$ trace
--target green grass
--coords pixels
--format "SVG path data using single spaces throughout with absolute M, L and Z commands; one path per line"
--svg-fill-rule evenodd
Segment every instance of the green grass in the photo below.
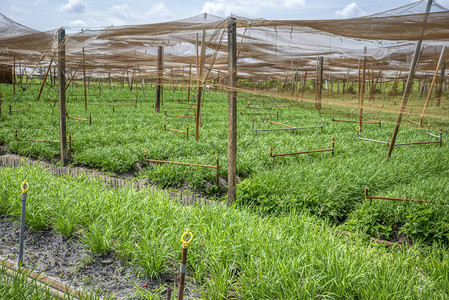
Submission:
M 58 225 L 63 218 L 70 228 L 79 228 L 79 235 L 94 253 L 114 252 L 149 276 L 156 277 L 168 272 L 178 272 L 181 256 L 180 236 L 188 227 L 194 235 L 188 254 L 188 279 L 197 285 L 203 299 L 313 299 L 444 299 L 449 297 L 448 250 L 443 246 L 424 247 L 417 244 L 408 248 L 388 248 L 370 243 L 362 237 L 346 237 L 337 233 L 321 220 L 293 209 L 280 216 L 262 216 L 246 208 L 231 207 L 193 206 L 183 207 L 169 200 L 165 194 L 129 189 L 112 189 L 97 181 L 90 181 L 85 177 L 73 178 L 69 176 L 58 178 L 43 169 L 23 166 L 16 168 L 0 168 L 0 214 L 18 216 L 19 210 L 21 181 L 26 178 L 30 185 L 27 212 L 27 226 L 39 229 L 41 221 L 32 216 L 31 212 L 39 211 L 42 218 L 48 220 L 47 226 L 55 229 L 68 227 Z
M 400 233 L 415 241 L 449 243 L 448 213 L 447 206 L 427 204 L 403 203 L 374 200 L 370 208 L 364 197 L 364 188 L 369 187 L 373 195 L 433 200 L 438 202 L 447 201 L 449 185 L 449 165 L 448 145 L 445 141 L 449 126 L 447 118 L 425 117 L 425 123 L 431 120 L 433 134 L 444 128 L 442 148 L 435 144 L 396 147 L 391 160 L 385 162 L 387 146 L 357 140 L 354 123 L 332 122 L 331 115 L 319 115 L 310 103 L 303 102 L 301 107 L 279 107 L 279 122 L 296 126 L 318 126 L 324 116 L 326 126 L 322 135 L 319 129 L 300 130 L 293 135 L 288 132 L 260 132 L 257 137 L 250 129 L 253 116 L 238 115 L 238 151 L 237 170 L 240 181 L 237 192 L 237 204 L 251 207 L 263 213 L 277 214 L 294 209 L 307 211 L 349 231 L 357 231 L 386 239 L 393 239 Z M 150 158 L 214 165 L 216 150 L 220 155 L 220 177 L 227 179 L 227 94 L 206 92 L 202 112 L 203 124 L 198 142 L 193 141 L 193 131 L 187 142 L 184 135 L 163 130 L 164 119 L 169 128 L 184 130 L 186 119 L 164 117 L 163 113 L 155 114 L 153 106 L 154 90 L 148 87 L 144 98 L 140 90 L 138 107 L 116 107 L 113 114 L 111 106 L 90 106 L 86 112 L 82 101 L 68 102 L 69 115 L 86 118 L 92 113 L 93 124 L 72 120 L 67 121 L 73 140 L 73 163 L 99 168 L 107 172 L 129 173 L 148 179 L 162 187 L 188 187 L 212 197 L 224 196 L 225 186 L 215 187 L 215 170 L 175 165 L 164 165 L 140 168 L 137 163 L 144 164 L 144 148 Z M 4 96 L 3 112 L 10 103 L 15 108 L 25 107 L 30 100 L 32 110 L 3 116 L 0 128 L 0 140 L 16 153 L 53 160 L 60 152 L 57 144 L 23 142 L 14 140 L 14 130 L 19 128 L 19 137 L 58 140 L 58 110 L 46 98 L 49 93 L 47 88 L 40 102 L 34 102 L 37 85 L 28 90 L 20 97 L 12 98 L 10 86 L 1 85 Z M 381 129 L 376 125 L 365 125 L 361 136 L 385 141 L 391 137 L 396 114 L 383 112 L 381 117 L 384 122 Z M 89 102 L 113 104 L 112 98 L 135 98 L 135 92 L 115 85 L 113 89 L 103 89 L 103 96 L 91 96 Z M 272 145 L 275 153 L 280 153 L 329 148 L 333 135 L 337 138 L 334 158 L 328 152 L 276 158 L 274 167 L 268 151 Z M 436 140 L 427 136 L 426 130 L 413 128 L 404 120 L 397 142 Z M 250 111 L 244 107 L 248 101 L 257 105 L 278 103 L 285 104 L 289 101 L 265 96 L 250 97 L 240 92 L 238 110 Z M 356 106 L 355 95 L 331 97 L 323 94 L 330 104 L 336 101 L 346 105 Z M 384 95 L 377 95 L 376 107 L 394 111 L 391 101 L 399 101 L 400 96 L 390 100 Z M 279 126 L 267 123 L 264 116 L 254 116 L 256 128 L 278 128 Z M 186 98 L 186 93 L 165 88 L 165 99 Z M 323 104 L 325 111 L 357 111 L 357 107 L 347 108 Z M 46 228 L 48 221 L 35 211 L 36 227 Z M 62 220 L 57 224 L 66 236 L 75 229 Z M 415 93 L 411 103 L 415 114 L 420 110 L 420 102 Z M 428 109 L 433 114 L 442 115 L 446 112 L 433 106 Z M 81 88 L 70 88 L 68 94 L 81 94 Z M 184 115 L 186 110 L 168 110 L 172 114 Z M 164 106 L 181 106 L 177 102 L 165 101 Z M 306 91 L 306 99 L 311 97 L 310 91 Z M 109 246 L 98 244 L 99 250 Z M 377 119 L 367 114 L 366 119 Z M 195 128 L 190 118 L 190 129 Z M 443 103 L 448 100 L 444 93 Z M 193 109 L 188 114 L 193 115 Z

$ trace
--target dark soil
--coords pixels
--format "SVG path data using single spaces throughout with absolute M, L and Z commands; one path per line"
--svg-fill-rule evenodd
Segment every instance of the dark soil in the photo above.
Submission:
M 79 290 L 86 290 L 101 289 L 102 294 L 115 295 L 117 299 L 137 298 L 136 285 L 150 291 L 159 288 L 163 285 L 169 285 L 173 287 L 177 280 L 176 275 L 165 274 L 158 280 L 137 276 L 139 270 L 131 267 L 126 262 L 122 262 L 113 254 L 99 256 L 92 253 L 77 237 L 65 238 L 53 231 L 45 232 L 34 232 L 26 228 L 24 245 L 24 266 L 50 278 L 54 279 Z M 17 263 L 19 248 L 20 221 L 0 215 L 0 257 Z M 198 299 L 196 287 L 187 280 L 184 296 L 188 299 Z

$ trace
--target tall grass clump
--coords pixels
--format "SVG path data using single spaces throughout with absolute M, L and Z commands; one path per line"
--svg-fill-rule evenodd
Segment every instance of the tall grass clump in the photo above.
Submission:
M 98 181 L 91 182 L 84 177 L 76 178 L 68 177 L 56 178 L 43 169 L 23 166 L 19 168 L 0 168 L 2 214 L 17 216 L 21 180 L 27 179 L 30 184 L 29 200 L 42 199 L 37 205 L 48 208 L 44 211 L 50 222 L 50 227 L 56 229 L 57 214 L 64 214 L 59 205 L 74 207 L 66 215 L 88 247 L 95 253 L 113 252 L 146 275 L 155 278 L 167 273 L 177 274 L 181 257 L 181 244 L 179 238 L 187 227 L 195 234 L 189 250 L 188 263 L 189 280 L 195 283 L 202 297 L 208 299 L 240 298 L 245 299 L 297 299 L 324 298 L 353 299 L 443 299 L 449 297 L 449 278 L 445 274 L 448 261 L 448 249 L 443 245 L 424 247 L 418 244 L 407 248 L 386 248 L 356 236 L 345 237 L 330 228 L 328 223 L 309 214 L 292 209 L 278 216 L 258 214 L 247 208 L 198 205 L 183 207 L 169 199 L 165 194 L 142 190 L 109 188 Z M 44 193 L 51 190 L 55 192 L 50 196 Z M 27 219 L 27 224 L 31 225 L 34 219 Z

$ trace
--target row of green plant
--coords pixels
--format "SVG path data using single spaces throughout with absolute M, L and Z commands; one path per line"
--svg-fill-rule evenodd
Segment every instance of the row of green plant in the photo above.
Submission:
M 0 214 L 18 217 L 20 213 L 20 184 L 25 178 L 29 184 L 26 224 L 33 230 L 48 230 L 53 228 L 64 236 L 76 235 L 96 254 L 114 252 L 122 259 L 142 271 L 141 275 L 155 278 L 167 273 L 177 274 L 181 257 L 180 237 L 187 227 L 193 234 L 188 255 L 188 281 L 196 284 L 198 296 L 204 299 L 313 299 L 443 299 L 449 297 L 448 252 L 444 246 L 389 248 L 374 244 L 359 236 L 342 236 L 321 220 L 293 209 L 280 216 L 261 216 L 246 208 L 198 205 L 184 207 L 168 199 L 164 193 L 153 193 L 143 190 L 109 188 L 98 181 L 90 181 L 84 176 L 73 178 L 69 176 L 58 178 L 41 168 L 23 166 L 16 168 L 0 167 Z
M 239 179 L 237 201 L 240 205 L 249 206 L 266 213 L 279 213 L 291 209 L 304 210 L 338 224 L 351 231 L 360 231 L 385 239 L 396 239 L 402 234 L 413 240 L 449 242 L 447 205 L 417 204 L 377 201 L 370 207 L 364 197 L 364 188 L 369 187 L 372 193 L 381 196 L 393 196 L 431 200 L 439 202 L 447 200 L 449 182 L 447 144 L 397 146 L 390 160 L 385 161 L 388 146 L 356 140 L 355 123 L 332 122 L 332 115 L 320 115 L 310 108 L 314 103 L 295 101 L 293 107 L 274 107 L 270 110 L 251 110 L 245 107 L 249 102 L 258 107 L 292 103 L 285 100 L 239 93 L 238 111 L 279 113 L 279 122 L 295 126 L 319 126 L 324 116 L 325 127 L 322 135 L 319 128 L 298 131 L 293 135 L 289 132 L 259 132 L 257 136 L 251 131 L 253 118 L 255 128 L 281 128 L 266 121 L 266 116 L 238 115 L 238 155 L 237 168 Z M 138 107 L 115 107 L 90 105 L 86 112 L 82 100 L 69 97 L 68 108 L 71 116 L 86 117 L 92 112 L 93 124 L 69 119 L 68 125 L 73 141 L 73 163 L 98 168 L 108 172 L 127 173 L 150 180 L 162 187 L 189 187 L 212 197 L 220 197 L 225 190 L 227 174 L 227 98 L 225 94 L 206 92 L 202 112 L 203 125 L 200 129 L 200 139 L 197 143 L 191 137 L 187 142 L 184 135 L 163 130 L 163 122 L 167 121 L 167 127 L 184 130 L 186 123 L 193 120 L 165 117 L 163 113 L 155 114 L 153 106 L 154 90 L 148 87 L 144 98 L 140 89 Z M 18 141 L 14 140 L 14 130 L 19 128 L 19 137 L 58 140 L 58 111 L 52 102 L 45 101 L 48 89 L 41 102 L 32 102 L 31 110 L 2 116 L 0 139 L 13 151 L 20 154 L 52 159 L 59 154 L 59 145 Z M 382 128 L 375 124 L 365 124 L 360 136 L 387 141 L 391 136 L 396 115 L 367 109 L 367 120 L 383 119 Z M 215 170 L 175 165 L 146 166 L 144 155 L 145 147 L 149 158 L 215 165 L 215 151 L 220 155 L 221 187 L 215 187 Z M 135 91 L 113 85 L 112 89 L 103 89 L 103 96 L 89 96 L 89 102 L 112 104 L 114 98 L 133 99 Z M 193 104 L 185 105 L 168 99 L 186 99 L 186 91 L 166 89 L 163 107 L 186 106 L 192 110 L 169 109 L 168 114 L 193 115 Z M 275 153 L 281 153 L 330 148 L 332 137 L 336 137 L 335 157 L 331 158 L 330 152 L 276 158 L 274 163 L 268 154 L 272 145 Z M 404 122 L 398 137 L 398 142 L 437 140 L 427 136 L 426 131 L 408 127 Z M 10 104 L 17 108 L 24 106 L 36 96 L 31 88 L 21 97 L 4 96 L 4 107 Z M 447 119 L 426 118 L 425 122 L 432 121 L 432 133 L 437 134 L 440 128 L 449 128 Z M 323 111 L 334 111 L 339 108 L 323 103 Z M 81 94 L 81 88 L 70 90 L 69 94 Z M 336 116 L 334 118 L 356 120 L 356 117 Z M 357 107 L 345 109 L 357 114 Z M 270 120 L 276 121 L 276 116 L 269 116 Z

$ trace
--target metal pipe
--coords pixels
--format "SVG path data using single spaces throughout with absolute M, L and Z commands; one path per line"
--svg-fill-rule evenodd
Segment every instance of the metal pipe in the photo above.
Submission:
M 195 118 L 195 116 L 185 116 L 175 115 L 171 115 L 167 114 L 166 110 L 163 112 L 165 112 L 165 116 L 169 117 L 173 117 L 188 118 Z
M 18 138 L 18 131 L 16 128 L 15 135 L 15 139 L 19 141 L 23 141 L 38 142 L 43 142 L 56 143 L 60 143 L 60 141 L 48 140 L 32 139 L 26 139 Z M 69 144 L 71 144 L 71 141 L 66 142 Z
M 289 153 L 273 154 L 273 147 L 270 148 L 270 155 L 271 157 L 284 156 L 294 155 L 301 154 L 309 153 L 324 152 L 328 152 L 326 151 L 332 152 L 332 156 L 334 155 L 335 143 L 336 140 L 334 136 L 332 139 L 332 148 L 328 149 L 313 150 L 298 152 Z
M 293 131 L 299 129 L 307 129 L 318 128 L 322 128 L 323 126 L 321 125 L 319 126 L 301 127 L 283 128 L 265 129 L 254 129 L 252 130 L 256 132 L 261 131 L 280 131 L 291 130 Z
M 31 108 L 31 105 L 29 101 L 29 106 L 25 108 L 13 110 L 12 109 L 11 105 L 9 105 L 9 113 L 11 116 L 12 112 L 16 112 L 28 110 Z
M 333 151 L 333 148 L 329 148 L 331 149 L 314 150 L 305 151 L 299 152 L 290 153 L 274 154 L 270 153 L 271 157 L 285 156 L 292 155 L 300 154 L 311 153 L 320 152 Z
M 216 169 L 217 167 L 218 166 L 207 165 L 197 164 L 181 162 L 167 161 L 161 160 L 149 159 L 145 159 L 145 161 L 150 162 L 167 163 L 172 164 L 176 164 L 185 165 L 194 166 L 203 167 L 212 168 Z
M 24 238 L 25 222 L 26 206 L 27 192 L 29 188 L 29 186 L 26 180 L 24 181 L 23 181 L 21 185 L 22 193 L 22 197 L 21 218 L 20 236 L 19 249 L 19 256 L 18 263 L 19 269 L 23 262 L 23 256 Z
M 219 155 L 217 150 L 216 155 L 216 172 L 217 170 L 216 175 L 216 183 L 218 189 L 219 186 L 219 170 L 220 172 L 219 167 Z
M 370 207 L 371 205 L 371 200 L 374 199 L 387 200 L 398 201 L 415 202 L 424 203 L 443 204 L 448 204 L 445 202 L 439 202 L 428 200 L 421 200 L 404 198 L 390 197 L 376 196 L 372 196 L 368 195 L 369 189 L 368 187 L 365 187 L 365 198 L 370 199 Z
M 249 104 L 245 107 L 248 109 L 257 109 L 268 110 L 272 110 L 272 107 L 265 107 L 251 106 L 251 104 Z
M 171 300 L 172 290 L 173 289 L 169 286 L 168 288 L 167 286 L 167 291 L 166 298 L 167 300 Z
M 187 231 L 182 235 L 181 239 L 182 245 L 183 243 L 182 254 L 181 263 L 180 274 L 179 287 L 178 300 L 183 300 L 183 294 L 185 286 L 185 277 L 187 269 L 186 263 L 187 259 L 187 254 L 189 245 L 193 238 L 193 234 L 187 229 Z M 183 239 L 187 236 L 191 237 L 186 241 Z
M 354 123 L 358 123 L 360 127 L 360 119 L 359 121 L 351 120 L 344 120 L 334 119 L 334 117 L 332 117 L 332 121 L 337 122 L 341 122 Z M 368 122 L 366 121 L 361 122 L 364 124 L 379 124 L 377 125 L 381 126 L 381 121 L 375 121 L 377 122 L 371 121 Z

